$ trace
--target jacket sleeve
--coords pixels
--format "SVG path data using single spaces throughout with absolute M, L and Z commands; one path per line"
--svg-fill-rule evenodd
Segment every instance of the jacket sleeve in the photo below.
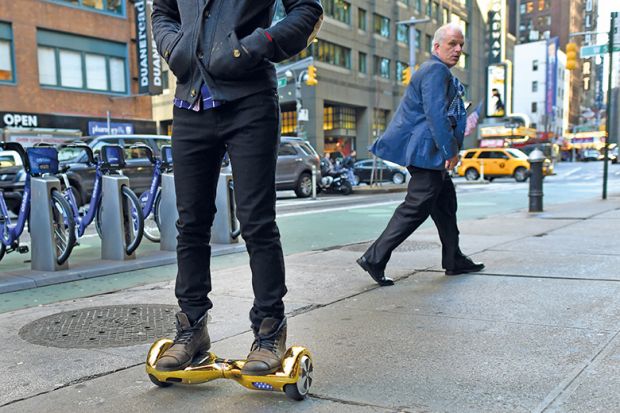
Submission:
M 436 145 L 441 151 L 445 160 L 450 159 L 457 155 L 458 151 L 457 141 L 454 135 L 452 125 L 448 117 L 448 103 L 447 92 L 449 84 L 451 80 L 451 74 L 447 67 L 441 64 L 437 64 L 430 67 L 421 80 L 422 104 L 429 128 Z
M 152 23 L 152 28 L 153 34 L 157 47 L 158 51 L 162 57 L 167 60 L 171 52 L 171 43 L 181 27 L 180 16 L 177 4 L 177 0 L 153 0 Z
M 286 17 L 273 26 L 267 29 L 259 28 L 241 41 L 242 45 L 251 51 L 276 63 L 296 55 L 310 45 L 316 36 L 322 23 L 323 11 L 319 0 L 282 0 L 286 13 Z

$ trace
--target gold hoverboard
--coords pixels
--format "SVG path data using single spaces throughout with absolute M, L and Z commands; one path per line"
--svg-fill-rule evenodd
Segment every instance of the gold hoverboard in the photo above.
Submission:
M 156 363 L 166 350 L 172 346 L 174 340 L 168 339 L 160 339 L 153 344 L 148 352 L 146 364 L 146 371 L 151 381 L 159 387 L 168 387 L 175 383 L 192 384 L 202 383 L 221 378 L 234 380 L 243 386 L 252 390 L 273 391 L 283 391 L 289 398 L 299 401 L 304 400 L 308 394 L 313 380 L 313 365 L 310 353 L 306 348 L 299 346 L 290 347 L 285 354 L 281 369 L 271 374 L 263 376 L 242 375 L 241 370 L 246 361 L 242 360 L 220 358 L 210 352 L 193 362 L 183 370 L 171 371 L 156 370 Z

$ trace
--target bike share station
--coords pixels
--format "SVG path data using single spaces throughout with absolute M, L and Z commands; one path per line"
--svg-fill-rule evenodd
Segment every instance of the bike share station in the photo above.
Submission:
M 31 207 L 30 216 L 31 256 L 30 269 L 26 268 L 28 261 L 20 258 L 18 269 L 1 270 L 6 258 L 0 262 L 0 293 L 10 292 L 48 285 L 172 264 L 176 263 L 176 253 L 177 235 L 176 222 L 178 218 L 173 173 L 163 173 L 161 182 L 160 231 L 161 238 L 159 250 L 151 249 L 139 254 L 133 252 L 128 254 L 126 250 L 127 236 L 135 228 L 128 228 L 133 221 L 123 216 L 124 203 L 128 203 L 123 194 L 123 186 L 129 187 L 129 178 L 122 175 L 106 175 L 102 176 L 101 223 L 100 227 L 101 243 L 100 254 L 95 254 L 95 248 L 81 248 L 77 246 L 72 252 L 75 258 L 70 266 L 71 256 L 61 264 L 58 263 L 54 238 L 51 195 L 53 191 L 61 191 L 61 183 L 57 176 L 31 177 Z M 229 169 L 222 167 L 217 188 L 216 206 L 217 210 L 213 223 L 211 244 L 213 256 L 245 251 L 245 244 L 239 240 L 239 224 L 235 215 L 235 209 L 232 176 Z

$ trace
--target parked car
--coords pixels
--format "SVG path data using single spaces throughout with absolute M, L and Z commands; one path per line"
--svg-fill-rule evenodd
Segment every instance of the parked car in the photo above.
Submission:
M 581 156 L 581 160 L 585 162 L 590 161 L 596 161 L 603 160 L 604 157 L 599 150 L 595 149 L 587 149 L 585 150 L 584 150 Z
M 321 179 L 320 168 L 320 159 L 317 153 L 307 140 L 295 137 L 283 136 L 279 147 L 278 154 L 276 172 L 276 190 L 294 190 L 296 195 L 301 198 L 309 197 L 312 193 L 312 166 L 316 166 L 316 178 L 318 183 Z
M 5 168 L 14 166 L 18 166 L 22 165 L 22 160 L 18 153 L 14 151 L 0 151 L 0 168 Z
M 530 166 L 527 155 L 518 149 L 512 148 L 474 148 L 465 151 L 457 166 L 457 175 L 464 176 L 468 180 L 478 180 L 484 171 L 484 178 L 491 180 L 497 177 L 513 177 L 518 182 L 526 181 L 529 175 Z M 553 164 L 549 159 L 545 159 L 543 166 L 543 172 L 544 176 L 553 174 Z
M 406 168 L 392 162 L 379 159 L 375 161 L 372 159 L 365 159 L 363 160 L 359 160 L 354 164 L 353 171 L 355 179 L 355 184 L 364 183 L 370 184 L 373 170 L 373 162 L 375 162 L 376 172 L 372 182 L 392 182 L 396 184 L 401 184 L 405 183 L 408 175 L 408 172 Z
M 70 167 L 67 173 L 68 178 L 72 186 L 76 191 L 76 199 L 79 205 L 83 205 L 89 201 L 92 193 L 96 167 L 86 164 L 86 154 L 78 149 L 65 149 L 59 152 L 60 165 Z M 169 136 L 151 135 L 105 135 L 94 137 L 87 137 L 80 139 L 90 146 L 96 155 L 104 144 L 117 144 L 127 148 L 135 143 L 143 143 L 150 146 L 156 156 L 160 156 L 160 148 L 164 145 L 171 145 L 171 140 Z M 145 154 L 138 151 L 130 151 L 126 149 L 126 166 L 123 170 L 123 174 L 129 178 L 131 188 L 138 194 L 149 189 L 153 171 L 153 167 Z M 14 212 L 18 211 L 21 200 L 26 174 L 21 166 L 0 169 L 0 189 L 4 191 L 9 209 Z
M 620 155 L 619 152 L 619 148 L 617 145 L 615 146 L 609 150 L 609 158 L 613 164 L 617 164 L 619 161 L 619 159 L 618 159 Z

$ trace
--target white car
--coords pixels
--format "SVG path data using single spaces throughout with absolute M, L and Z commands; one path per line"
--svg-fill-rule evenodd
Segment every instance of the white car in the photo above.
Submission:
M 0 151 L 0 168 L 16 166 L 22 166 L 22 160 L 18 153 L 14 151 Z

